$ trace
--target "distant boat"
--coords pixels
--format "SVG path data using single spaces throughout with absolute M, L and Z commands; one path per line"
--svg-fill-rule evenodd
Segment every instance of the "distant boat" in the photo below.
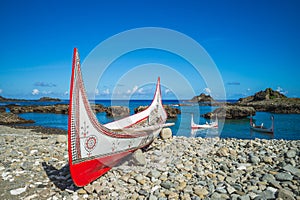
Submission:
M 103 125 L 99 123 L 89 104 L 83 82 L 81 73 L 79 55 L 75 47 L 73 58 L 71 82 L 68 127 L 68 143 L 69 165 L 71 176 L 74 182 L 78 186 L 85 186 L 105 173 L 117 164 L 119 164 L 123 158 L 138 149 L 149 146 L 158 135 L 163 127 L 171 126 L 173 123 L 166 124 L 167 114 L 162 105 L 160 85 L 160 79 L 158 79 L 154 96 L 152 103 L 146 110 L 131 116 Z
M 218 119 L 216 116 L 216 120 L 212 122 L 208 123 L 207 121 L 205 124 L 198 124 L 194 123 L 193 117 L 193 113 L 191 116 L 191 129 L 207 129 L 214 128 L 218 128 Z
M 260 125 L 255 125 L 255 123 L 253 123 L 252 114 L 250 117 L 250 129 L 254 131 L 268 133 L 274 133 L 274 117 L 272 114 L 271 117 L 270 116 L 272 123 L 271 127 L 267 128 L 268 127 L 265 127 L 263 123 Z

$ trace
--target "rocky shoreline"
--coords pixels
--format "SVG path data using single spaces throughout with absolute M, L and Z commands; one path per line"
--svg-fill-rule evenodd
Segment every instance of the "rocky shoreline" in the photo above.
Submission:
M 147 151 L 143 153 L 144 162 L 136 162 L 129 158 L 124 164 L 116 167 L 92 183 L 82 188 L 78 188 L 73 184 L 68 167 L 67 141 L 66 134 L 57 134 L 34 133 L 29 129 L 17 129 L 4 126 L 0 126 L 0 172 L 1 176 L 0 187 L 0 199 L 7 199 L 95 199 L 148 199 L 152 200 L 175 199 L 289 199 L 300 199 L 300 141 L 274 140 L 257 139 L 253 140 L 206 138 L 195 138 L 175 137 L 166 140 L 156 139 Z

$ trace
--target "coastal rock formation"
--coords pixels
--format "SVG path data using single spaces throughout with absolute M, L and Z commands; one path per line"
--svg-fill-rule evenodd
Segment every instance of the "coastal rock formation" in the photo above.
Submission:
M 239 106 L 224 106 L 216 109 L 212 112 L 207 113 L 203 115 L 206 118 L 214 118 L 217 116 L 221 118 L 230 119 L 240 119 L 245 118 L 251 115 L 254 116 L 256 113 L 255 109 L 253 107 Z
M 38 100 L 36 101 L 45 102 L 58 102 L 62 101 L 58 98 L 44 97 L 43 97 Z
M 120 106 L 112 106 L 108 107 L 105 111 L 107 116 L 110 117 L 125 117 L 130 115 L 130 111 L 128 107 Z
M 262 101 L 265 100 L 282 99 L 286 99 L 287 97 L 279 92 L 277 91 L 272 90 L 271 88 L 268 88 L 263 91 L 260 91 L 251 96 L 249 96 L 245 98 L 240 98 L 238 101 L 238 103 L 242 104 L 252 102 Z
M 0 96 L 0 102 L 15 102 L 26 101 L 28 100 L 22 99 L 15 99 L 7 98 Z
M 166 111 L 168 119 L 173 119 L 177 118 L 177 115 L 180 114 L 181 114 L 181 113 L 180 109 L 171 107 L 172 106 L 167 105 L 163 105 L 163 106 Z M 140 112 L 148 108 L 148 106 L 140 106 L 134 109 L 135 114 L 136 113 Z
M 198 102 L 200 104 L 209 104 L 209 105 L 213 103 L 217 103 L 216 102 L 210 95 L 207 95 L 203 93 L 202 93 L 199 95 L 194 97 L 189 101 L 192 102 Z
M 251 96 L 244 98 L 239 99 L 239 100 L 236 104 L 236 105 L 245 106 L 250 106 L 256 109 L 256 111 L 261 111 L 277 113 L 287 113 L 285 114 L 294 113 L 300 113 L 300 98 L 288 98 L 284 95 L 280 93 L 269 88 L 264 91 L 262 91 L 258 92 Z
M 10 112 L 17 114 L 22 113 L 47 113 L 64 114 L 68 114 L 69 106 L 68 104 L 64 104 L 48 105 L 43 105 L 45 106 L 37 105 L 23 106 L 11 104 L 7 106 L 10 110 Z M 104 112 L 108 109 L 107 108 L 100 104 L 93 104 L 95 105 L 91 105 L 92 109 L 97 113 L 98 112 Z
M 18 124 L 30 123 L 34 123 L 34 121 L 32 120 L 27 120 L 22 118 L 15 114 L 11 113 L 2 112 L 1 114 L 0 112 L 0 125 Z
M 16 114 L 23 113 L 49 113 L 64 114 L 68 114 L 68 106 L 70 105 L 65 104 L 47 105 L 43 106 L 39 105 L 32 105 L 28 106 L 12 105 L 13 104 L 6 106 L 11 110 L 9 111 Z
M 60 99 L 56 98 L 47 97 L 43 97 L 37 100 L 20 99 L 7 98 L 0 96 L 0 102 L 28 102 L 32 101 L 34 102 L 38 101 L 39 102 L 57 102 L 61 101 Z
M 0 106 L 0 113 L 5 112 L 6 112 L 6 108 L 4 106 Z
M 236 105 L 249 106 L 250 106 L 256 109 L 256 111 L 260 111 L 276 113 L 287 114 L 292 114 L 292 113 L 296 114 L 300 114 L 300 98 L 288 98 L 286 99 L 265 100 L 256 102 L 243 103 L 239 103 Z

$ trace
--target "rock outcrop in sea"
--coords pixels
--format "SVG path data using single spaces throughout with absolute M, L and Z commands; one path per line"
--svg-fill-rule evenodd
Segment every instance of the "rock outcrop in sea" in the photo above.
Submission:
M 173 119 L 177 118 L 177 115 L 180 114 L 181 114 L 181 110 L 177 108 L 172 107 L 168 105 L 163 105 L 164 108 L 167 113 L 168 120 L 169 119 Z M 139 106 L 133 110 L 135 111 L 133 112 L 137 113 L 142 111 L 148 108 L 148 106 Z
M 0 96 L 0 102 L 31 102 L 29 101 L 33 102 L 31 101 L 36 102 L 59 102 L 62 100 L 58 98 L 45 97 L 41 97 L 40 99 L 33 100 L 23 99 L 19 99 L 7 98 Z
M 112 106 L 108 107 L 105 111 L 107 116 L 110 117 L 125 117 L 130 115 L 130 111 L 128 107 L 120 106 Z
M 213 99 L 210 95 L 207 95 L 203 93 L 199 94 L 201 95 L 195 96 L 189 101 L 192 102 L 193 102 L 201 104 L 205 104 L 209 105 L 216 104 L 219 103 Z
M 245 118 L 252 115 L 253 116 L 257 113 L 253 107 L 245 106 L 240 106 L 226 105 L 228 106 L 223 106 L 216 109 L 212 112 L 207 113 L 203 115 L 203 117 L 212 119 L 216 117 L 217 116 L 218 118 L 233 119 L 240 119 Z
M 18 115 L 12 113 L 0 112 L 0 125 L 6 125 L 17 124 L 21 124 L 34 123 L 34 121 L 32 120 L 27 120 L 18 116 Z
M 9 105 L 5 107 L 9 108 L 10 112 L 17 114 L 22 113 L 47 113 L 64 114 L 68 114 L 69 106 L 68 104 L 64 104 L 46 105 L 35 105 L 23 106 L 12 104 Z M 92 104 L 91 106 L 93 110 L 97 113 L 98 112 L 104 112 L 108 109 L 107 108 L 100 104 Z
M 255 102 L 267 100 L 282 99 L 286 99 L 287 97 L 279 92 L 277 91 L 272 90 L 271 88 L 268 88 L 263 91 L 260 91 L 251 96 L 246 97 L 244 98 L 240 98 L 238 101 L 238 103 L 244 103 Z
M 255 108 L 256 111 L 262 111 L 276 113 L 288 113 L 286 114 L 293 113 L 300 113 L 300 98 L 289 98 L 277 91 L 272 90 L 271 88 L 267 88 L 266 90 L 258 92 L 251 96 L 243 98 L 240 98 L 236 104 L 236 105 L 245 106 L 249 106 Z

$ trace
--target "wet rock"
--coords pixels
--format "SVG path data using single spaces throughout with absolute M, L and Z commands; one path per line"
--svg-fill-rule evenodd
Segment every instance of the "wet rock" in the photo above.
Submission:
M 35 122 L 32 120 L 27 120 L 22 118 L 15 114 L 11 113 L 7 113 L 3 112 L 4 113 L 0 113 L 0 125 L 18 124 L 33 123 Z
M 257 113 L 253 107 L 239 106 L 233 106 L 229 105 L 227 106 L 220 107 L 211 112 L 207 113 L 203 115 L 205 118 L 209 118 L 212 119 L 217 117 L 221 118 L 230 119 L 240 119 L 245 118 L 252 115 L 253 116 Z

